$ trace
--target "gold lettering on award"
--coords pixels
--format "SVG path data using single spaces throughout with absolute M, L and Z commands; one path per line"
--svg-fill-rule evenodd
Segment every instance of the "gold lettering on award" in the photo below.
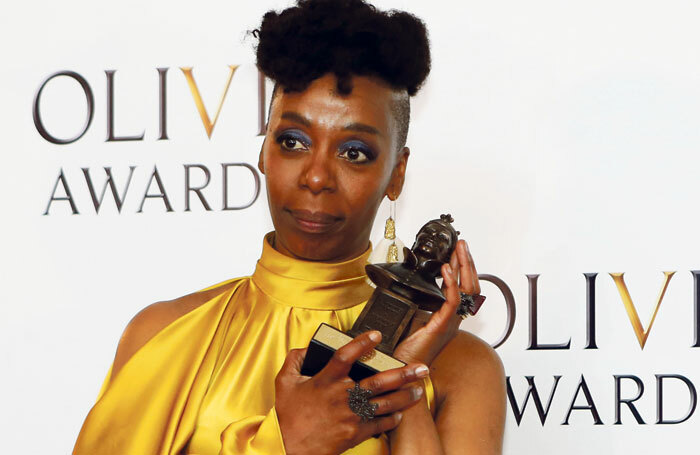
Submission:
M 213 121 L 211 121 L 203 102 L 202 98 L 196 83 L 192 74 L 192 67 L 180 67 L 187 81 L 195 103 L 208 136 L 210 138 L 219 115 L 225 98 L 231 83 L 234 74 L 239 65 L 229 65 L 230 71 L 226 84 L 219 102 L 218 108 L 214 117 Z
M 663 284 L 658 296 L 654 310 L 650 320 L 646 328 L 643 327 L 632 299 L 623 278 L 624 273 L 610 273 L 617 286 L 620 295 L 641 348 L 644 349 L 644 347 L 658 312 L 661 303 L 671 278 L 676 273 L 674 272 L 663 272 L 665 276 Z

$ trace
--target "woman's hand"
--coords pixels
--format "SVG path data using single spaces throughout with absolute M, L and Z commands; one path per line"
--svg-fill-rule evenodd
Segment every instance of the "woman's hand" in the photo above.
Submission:
M 328 364 L 313 377 L 303 376 L 300 371 L 307 349 L 298 349 L 290 351 L 275 380 L 276 399 L 275 407 L 287 454 L 339 454 L 376 434 L 391 430 L 397 426 L 401 419 L 401 411 L 415 404 L 421 397 L 423 389 L 419 386 L 402 387 L 429 374 L 428 368 L 421 364 L 413 364 L 379 373 L 363 380 L 359 383 L 362 388 L 370 390 L 375 397 L 369 402 L 378 404 L 374 418 L 365 422 L 348 407 L 348 390 L 354 387 L 354 381 L 347 377 L 352 364 L 363 355 L 375 347 L 381 340 L 381 333 L 371 330 L 358 336 L 335 352 Z
M 440 310 L 434 313 L 426 325 L 417 330 L 401 342 L 394 351 L 394 357 L 408 363 L 419 362 L 429 366 L 445 345 L 457 334 L 461 321 L 461 317 L 457 315 L 457 309 L 460 303 L 459 291 L 469 294 L 480 294 L 479 282 L 473 259 L 464 240 L 459 240 L 448 264 L 443 265 L 441 271 L 443 279 L 442 291 L 446 299 Z

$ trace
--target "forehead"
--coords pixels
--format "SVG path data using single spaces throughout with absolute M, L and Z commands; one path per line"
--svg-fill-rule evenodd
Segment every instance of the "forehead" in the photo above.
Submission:
M 432 221 L 427 223 L 423 226 L 422 230 L 447 230 L 446 226 L 443 225 L 443 224 Z
M 451 237 L 454 230 L 449 227 L 448 227 L 441 223 L 435 222 L 430 222 L 423 226 L 424 227 L 420 230 L 423 231 L 431 231 L 429 232 L 438 231 L 442 231 L 448 233 Z
M 365 76 L 352 76 L 352 93 L 344 95 L 337 92 L 337 81 L 335 76 L 329 73 L 311 82 L 304 91 L 286 93 L 279 87 L 271 104 L 270 123 L 278 123 L 283 112 L 294 112 L 300 114 L 311 122 L 313 126 L 331 129 L 339 129 L 351 123 L 363 123 L 374 128 L 388 140 L 393 140 L 397 124 L 392 111 L 393 104 L 401 101 L 402 93 L 392 88 L 377 78 Z

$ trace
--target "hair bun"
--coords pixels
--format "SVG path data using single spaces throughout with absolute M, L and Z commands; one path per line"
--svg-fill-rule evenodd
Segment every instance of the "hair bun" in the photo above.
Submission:
M 416 94 L 427 77 L 431 65 L 428 35 L 425 25 L 422 21 L 410 13 L 394 10 L 383 12 L 362 0 L 299 0 L 296 5 L 280 12 L 270 11 L 264 15 L 260 27 L 251 33 L 259 40 L 256 50 L 257 66 L 266 76 L 283 86 L 286 91 L 302 91 L 314 80 L 330 72 L 338 75 L 338 92 L 345 94 L 352 92 L 351 75 L 370 75 L 379 77 L 396 89 L 405 89 L 411 97 Z

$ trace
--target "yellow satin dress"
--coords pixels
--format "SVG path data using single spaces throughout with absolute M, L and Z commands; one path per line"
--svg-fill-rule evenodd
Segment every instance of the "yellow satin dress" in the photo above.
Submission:
M 223 288 L 221 293 L 173 322 L 159 332 L 134 354 L 111 381 L 109 372 L 97 401 L 85 420 L 74 449 L 74 455 L 183 455 L 285 454 L 284 445 L 275 410 L 274 380 L 289 350 L 306 347 L 319 324 L 326 323 L 342 330 L 348 330 L 359 315 L 373 289 L 367 284 L 364 270 L 371 248 L 356 258 L 340 263 L 324 263 L 298 260 L 279 253 L 270 244 L 273 233 L 269 233 L 263 242 L 263 251 L 252 276 L 233 279 L 205 289 Z M 371 438 L 347 451 L 346 455 L 377 455 L 389 453 L 388 438 L 383 434 L 380 438 Z M 435 396 L 429 378 L 425 383 L 428 402 L 432 405 Z

